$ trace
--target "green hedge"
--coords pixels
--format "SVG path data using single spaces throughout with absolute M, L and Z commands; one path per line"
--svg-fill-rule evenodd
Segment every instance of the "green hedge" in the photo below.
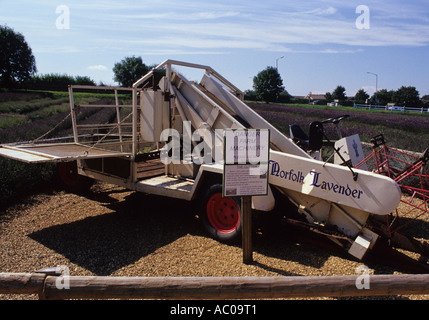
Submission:
M 29 164 L 1 157 L 0 160 L 0 206 L 5 206 L 9 204 L 13 201 L 21 198 L 38 190 L 52 186 L 56 179 L 56 168 L 55 164 L 48 163 L 40 164 Z

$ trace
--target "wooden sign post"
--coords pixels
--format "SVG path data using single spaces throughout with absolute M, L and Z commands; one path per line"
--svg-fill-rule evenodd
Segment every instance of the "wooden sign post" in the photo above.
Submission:
M 241 199 L 242 235 L 243 260 L 243 264 L 251 264 L 253 261 L 253 256 L 252 233 L 252 219 L 251 196 L 242 196 Z

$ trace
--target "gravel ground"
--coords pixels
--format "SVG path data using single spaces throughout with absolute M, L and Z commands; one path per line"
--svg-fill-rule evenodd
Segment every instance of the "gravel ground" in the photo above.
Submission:
M 302 244 L 284 236 L 284 232 L 275 232 L 265 224 L 254 237 L 254 264 L 248 265 L 242 264 L 242 251 L 240 245 L 229 245 L 220 243 L 207 237 L 194 210 L 186 202 L 133 192 L 109 184 L 97 183 L 92 188 L 90 193 L 84 196 L 58 191 L 35 195 L 5 209 L 0 214 L 0 272 L 30 273 L 46 267 L 67 266 L 72 276 L 170 276 L 315 276 L 356 275 L 356 270 L 362 263 L 342 254 L 308 244 Z M 370 265 L 370 274 L 393 274 L 399 271 L 381 265 Z M 0 295 L 0 300 L 37 299 L 36 295 Z M 375 297 L 367 299 L 429 299 L 427 296 L 399 296 Z

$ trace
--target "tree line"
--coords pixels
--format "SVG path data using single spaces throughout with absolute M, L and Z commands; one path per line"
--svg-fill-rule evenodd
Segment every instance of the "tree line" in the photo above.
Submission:
M 337 86 L 333 92 L 327 92 L 325 95 L 325 101 L 328 102 L 338 101 L 341 105 L 354 104 L 364 104 L 385 106 L 391 103 L 397 106 L 410 107 L 421 107 L 429 97 L 429 94 L 420 98 L 420 94 L 416 88 L 412 86 L 402 86 L 396 90 L 389 90 L 383 89 L 376 91 L 371 97 L 363 88 L 357 91 L 354 97 L 347 97 L 345 88 L 342 86 Z
M 409 107 L 419 107 L 429 100 L 429 95 L 426 95 L 421 98 L 417 89 L 412 86 L 403 86 L 396 90 L 390 90 L 382 89 L 377 91 L 371 96 L 363 89 L 358 90 L 354 97 L 346 97 L 346 90 L 343 86 L 339 85 L 331 92 L 326 92 L 323 99 L 317 103 L 323 104 L 337 101 L 340 105 L 366 104 L 386 106 L 391 102 L 398 106 Z M 285 90 L 281 77 L 276 68 L 272 67 L 268 67 L 256 75 L 253 79 L 253 90 L 246 90 L 246 99 L 251 100 L 259 100 L 267 102 L 289 102 L 298 99 L 293 99 L 291 95 Z M 308 102 L 308 98 L 300 102 Z
M 371 97 L 362 89 L 357 92 L 354 98 L 355 104 L 366 104 L 386 106 L 390 103 L 394 103 L 395 105 L 405 107 L 419 107 L 423 105 L 425 100 L 429 100 L 429 95 L 426 95 L 421 98 L 419 92 L 415 87 L 411 86 L 402 86 L 396 90 L 391 90 L 381 89 L 374 93 Z

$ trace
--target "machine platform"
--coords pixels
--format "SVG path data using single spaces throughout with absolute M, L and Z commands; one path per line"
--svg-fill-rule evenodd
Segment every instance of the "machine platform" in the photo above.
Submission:
M 71 161 L 81 159 L 99 158 L 128 156 L 128 153 L 117 152 L 80 144 L 72 143 L 56 143 L 54 144 L 43 144 L 7 145 L 0 146 L 0 155 L 9 158 L 29 163 L 50 162 L 56 162 Z

